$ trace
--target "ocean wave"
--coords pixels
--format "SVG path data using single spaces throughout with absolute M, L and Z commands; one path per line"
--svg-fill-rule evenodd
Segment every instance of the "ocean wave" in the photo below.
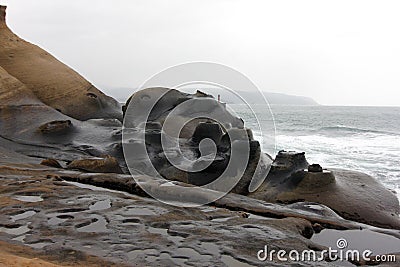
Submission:
M 338 125 L 336 126 L 332 126 L 322 127 L 317 130 L 314 131 L 317 132 L 342 132 L 359 133 L 363 134 L 364 133 L 370 133 L 386 135 L 391 135 L 400 136 L 400 133 L 393 132 L 381 130 L 362 129 L 362 128 L 353 127 L 342 125 Z
M 277 150 L 281 149 L 302 151 L 306 152 L 306 157 L 310 163 L 318 163 L 325 167 L 331 167 L 348 169 L 360 171 L 368 174 L 374 177 L 390 189 L 395 189 L 400 183 L 400 168 L 398 164 L 400 161 L 400 135 L 384 135 L 380 134 L 375 136 L 373 141 L 367 139 L 362 135 L 350 135 L 328 136 L 315 133 L 313 134 L 300 136 L 296 135 L 276 135 Z

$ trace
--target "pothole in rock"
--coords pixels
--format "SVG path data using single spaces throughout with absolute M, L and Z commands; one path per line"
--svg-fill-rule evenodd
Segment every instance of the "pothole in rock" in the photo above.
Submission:
M 140 219 L 134 218 L 125 218 L 127 219 L 123 219 L 122 222 L 124 224 L 129 224 L 136 225 L 141 223 Z
M 84 208 L 67 208 L 65 209 L 56 210 L 55 213 L 59 214 L 72 213 L 76 213 L 86 211 L 88 210 Z
M 36 211 L 32 210 L 28 210 L 30 211 L 27 211 L 14 215 L 10 217 L 13 222 L 24 219 L 31 217 L 36 214 Z
M 43 201 L 43 198 L 40 196 L 16 196 L 12 198 L 22 202 L 28 202 L 32 203 L 39 202 Z
M 106 232 L 108 231 L 106 226 L 108 224 L 105 218 L 99 215 L 92 215 L 92 219 L 88 222 L 76 225 L 78 232 L 93 232 L 97 233 L 102 232 Z

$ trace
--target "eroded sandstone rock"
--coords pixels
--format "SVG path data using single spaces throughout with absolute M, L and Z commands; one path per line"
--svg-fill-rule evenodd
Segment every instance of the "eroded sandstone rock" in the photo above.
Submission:
M 146 150 L 143 157 L 149 157 L 152 166 L 166 179 L 188 183 L 199 186 L 213 185 L 206 188 L 222 191 L 227 180 L 218 184 L 218 179 L 224 174 L 231 160 L 232 144 L 236 144 L 238 148 L 247 146 L 250 153 L 247 158 L 241 158 L 248 162 L 244 172 L 232 192 L 275 203 L 283 203 L 287 204 L 305 201 L 316 202 L 326 205 L 345 218 L 381 227 L 400 229 L 399 212 L 399 204 L 396 196 L 371 177 L 361 173 L 337 169 L 325 170 L 318 164 L 309 165 L 304 152 L 286 151 L 280 151 L 272 163 L 271 157 L 262 153 L 259 142 L 254 140 L 250 129 L 245 129 L 240 118 L 234 118 L 222 105 L 212 98 L 205 96 L 197 99 L 195 95 L 189 95 L 165 88 L 149 88 L 133 95 L 127 104 L 132 102 L 138 113 L 125 112 L 125 122 L 137 131 L 145 131 L 146 141 Z M 214 107 L 219 107 L 208 111 L 211 115 L 214 111 L 226 120 L 216 120 L 210 121 L 190 120 L 189 129 L 183 130 L 179 125 L 176 113 L 179 118 L 189 118 L 194 114 L 201 114 L 203 102 L 207 108 Z M 161 136 L 164 129 L 169 138 L 176 139 L 184 156 L 194 161 L 188 170 L 184 171 L 179 164 L 183 161 L 187 165 L 187 161 L 179 158 L 179 153 L 173 149 L 167 151 L 161 144 Z M 155 123 L 163 129 L 144 129 L 140 127 L 141 107 L 146 107 L 147 101 L 154 98 L 159 98 L 157 104 L 153 107 L 146 123 Z M 147 165 L 138 156 L 130 167 L 146 172 L 149 168 L 142 168 Z M 254 175 L 261 172 L 269 175 L 258 177 L 257 186 L 252 186 Z M 233 180 L 239 171 L 233 168 L 229 174 Z M 172 126 L 166 125 L 166 119 L 173 114 Z M 202 142 L 211 139 L 212 143 Z M 171 160 L 178 159 L 172 164 Z M 186 132 L 183 135 L 179 130 Z M 133 140 L 140 143 L 140 140 Z
M 95 118 L 115 118 L 122 119 L 121 107 L 117 101 L 103 93 L 76 72 L 39 47 L 23 40 L 12 32 L 6 25 L 6 7 L 2 6 L 0 16 L 0 66 L 6 70 L 9 74 L 17 79 L 29 88 L 40 101 L 69 116 L 79 120 L 85 120 Z
M 103 158 L 90 158 L 75 160 L 68 164 L 67 167 L 69 169 L 76 169 L 83 170 L 88 172 L 105 173 L 122 173 L 121 167 L 120 166 L 116 158 L 110 156 L 106 156 Z
M 48 159 L 42 160 L 40 164 L 43 165 L 56 168 L 62 168 L 61 164 L 56 160 L 54 159 L 49 158 L 51 159 Z
M 67 133 L 71 130 L 73 126 L 71 121 L 70 120 L 66 120 L 64 121 L 52 121 L 44 124 L 39 127 L 39 131 L 44 134 L 58 134 L 58 135 Z

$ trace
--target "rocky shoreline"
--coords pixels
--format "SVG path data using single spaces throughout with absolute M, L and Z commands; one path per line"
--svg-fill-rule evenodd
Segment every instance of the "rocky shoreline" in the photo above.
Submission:
M 263 153 L 242 120 L 230 114 L 224 105 L 210 96 L 199 91 L 193 94 L 185 94 L 174 89 L 160 88 L 149 88 L 133 95 L 122 108 L 116 101 L 93 86 L 77 73 L 40 48 L 16 36 L 6 25 L 6 7 L 0 6 L 0 209 L 0 265 L 11 266 L 149 266 L 287 266 L 289 262 L 282 262 L 276 257 L 270 262 L 259 262 L 256 253 L 267 245 L 276 250 L 314 250 L 319 256 L 325 247 L 309 239 L 325 229 L 352 230 L 362 229 L 400 239 L 399 203 L 395 195 L 370 176 L 350 170 L 326 169 L 307 162 L 304 153 L 281 151 L 274 157 Z M 212 197 L 236 175 L 236 168 L 223 184 L 202 187 L 216 180 L 228 166 L 236 148 L 244 143 L 249 144 L 249 160 L 238 180 L 227 195 L 216 200 Z M 183 165 L 184 161 L 160 147 L 161 129 L 165 124 L 167 133 L 177 137 L 187 157 L 202 160 L 188 166 L 193 169 L 204 163 L 206 167 L 197 173 L 185 172 L 170 163 L 171 159 Z M 143 128 L 139 130 L 140 114 L 130 107 L 140 107 L 144 99 L 160 98 Z M 171 201 L 204 202 L 209 204 L 199 207 L 182 207 L 165 204 L 152 198 L 148 192 L 156 193 Z M 192 120 L 182 128 L 178 127 L 181 122 L 204 111 L 224 119 L 222 124 L 206 119 Z M 211 159 L 201 157 L 208 150 L 200 145 L 205 138 L 211 139 L 216 143 L 215 154 Z M 165 123 L 172 108 L 183 103 L 193 103 L 178 111 L 171 125 Z M 268 173 L 267 179 L 252 181 L 255 173 Z M 161 177 L 149 176 L 149 163 L 157 170 Z M 322 261 L 312 266 L 337 266 L 334 262 Z M 400 246 L 386 253 L 396 254 L 400 262 Z M 290 262 L 296 266 L 310 266 L 308 262 Z M 180 185 L 185 191 L 176 190 L 170 185 Z M 136 152 L 127 156 L 125 146 Z M 148 163 L 142 156 L 144 152 L 151 158 Z

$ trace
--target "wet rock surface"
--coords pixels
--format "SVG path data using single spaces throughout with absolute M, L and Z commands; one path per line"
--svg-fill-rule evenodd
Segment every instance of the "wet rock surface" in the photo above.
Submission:
M 122 173 L 122 171 L 116 158 L 106 155 L 108 156 L 106 156 L 102 158 L 91 158 L 75 160 L 69 163 L 67 166 L 68 169 L 76 169 L 90 172 L 99 173 Z
M 2 199 L 0 210 L 3 215 L 0 220 L 0 239 L 15 244 L 23 244 L 48 255 L 58 254 L 62 251 L 77 251 L 97 257 L 115 264 L 165 266 L 211 266 L 260 266 L 265 264 L 258 261 L 256 253 L 267 244 L 274 249 L 296 249 L 300 251 L 311 248 L 321 251 L 322 247 L 308 239 L 314 233 L 312 221 L 339 229 L 357 229 L 361 226 L 342 219 L 325 207 L 315 204 L 312 208 L 300 203 L 295 206 L 283 206 L 250 199 L 236 194 L 231 194 L 211 205 L 195 208 L 184 208 L 169 206 L 139 194 L 129 194 L 81 183 L 69 182 L 62 179 L 68 179 L 83 182 L 96 181 L 106 183 L 108 179 L 99 174 L 88 175 L 80 172 L 58 171 L 54 169 L 42 169 L 34 164 L 27 168 L 0 168 L 0 177 L 1 181 L 0 194 Z M 399 232 L 387 231 L 387 235 L 400 236 Z M 316 266 L 331 266 L 329 262 L 320 262 Z M 277 262 L 268 262 L 269 266 L 286 264 Z M 130 176 L 122 176 L 119 180 L 128 180 Z M 299 266 L 308 266 L 304 263 L 295 263 Z M 35 171 L 36 175 L 25 175 Z
M 245 128 L 240 118 L 233 118 L 222 103 L 218 102 L 210 96 L 199 97 L 164 88 L 148 88 L 134 94 L 125 105 L 125 125 L 131 128 L 125 130 L 125 151 L 136 151 L 125 155 L 129 170 L 139 170 L 151 176 L 161 174 L 164 178 L 204 187 L 218 191 L 224 191 L 231 183 L 235 184 L 229 191 L 270 202 L 287 204 L 306 201 L 321 203 L 328 206 L 344 218 L 380 227 L 400 229 L 399 213 L 400 209 L 397 197 L 373 178 L 365 174 L 349 170 L 333 169 L 325 170 L 318 164 L 309 164 L 304 152 L 286 151 L 279 151 L 274 160 L 261 151 L 259 142 L 253 139 L 251 130 Z M 186 116 L 203 117 L 203 109 L 207 109 L 209 114 L 215 113 L 217 120 L 199 121 L 195 125 L 189 117 L 190 123 L 180 125 L 179 122 Z M 149 101 L 154 102 L 146 122 L 151 124 L 151 129 L 143 126 L 141 109 L 146 109 Z M 155 124 L 164 129 L 166 123 L 169 138 L 173 139 L 171 146 L 162 145 L 162 134 L 160 128 L 154 128 Z M 143 142 L 146 146 L 139 157 L 137 152 Z M 180 102 L 179 110 L 175 113 L 171 112 Z M 247 161 L 247 166 L 239 167 L 242 161 Z M 238 159 L 234 157 L 234 153 L 243 155 Z
M 307 248 L 311 242 L 300 234 L 303 229 L 310 226 L 306 220 L 293 218 L 264 220 L 260 219 L 243 218 L 240 213 L 228 209 L 213 207 L 189 208 L 179 208 L 165 205 L 149 198 L 108 191 L 104 189 L 69 183 L 39 175 L 24 178 L 1 174 L 1 203 L 0 236 L 1 240 L 17 244 L 23 244 L 48 254 L 59 253 L 66 250 L 78 251 L 96 256 L 111 262 L 130 265 L 175 266 L 199 265 L 232 266 L 229 262 L 237 262 L 238 266 L 253 265 L 259 265 L 255 253 L 264 246 L 266 240 L 275 241 L 269 244 L 278 247 L 289 244 L 294 248 Z M 17 198 L 21 196 L 41 197 L 41 201 L 36 201 Z M 250 239 L 252 246 L 248 246 Z
M 223 103 L 200 91 L 190 94 L 167 88 L 149 88 L 136 93 L 129 99 L 121 111 L 118 103 L 98 90 L 76 73 L 39 48 L 24 41 L 10 31 L 5 23 L 5 7 L 0 7 L 0 238 L 0 248 L 10 244 L 24 256 L 41 259 L 43 264 L 60 264 L 90 266 L 191 266 L 309 266 L 304 262 L 282 262 L 275 258 L 272 262 L 259 262 L 256 253 L 267 245 L 272 249 L 297 250 L 314 249 L 318 254 L 325 247 L 310 240 L 317 233 L 322 233 L 326 229 L 347 230 L 364 229 L 400 239 L 399 204 L 396 196 L 370 176 L 350 170 L 326 169 L 317 164 L 310 165 L 302 152 L 280 151 L 275 158 L 264 153 L 243 120 L 232 115 Z M 150 197 L 148 192 L 155 192 L 164 196 L 167 201 L 187 203 L 211 203 L 207 206 L 184 208 L 167 205 Z M 143 122 L 143 110 L 154 99 L 158 100 Z M 230 193 L 217 200 L 212 197 L 231 184 Z M 234 159 L 234 154 L 244 155 L 243 173 L 239 171 L 242 161 Z M 164 147 L 162 133 L 167 133 L 167 140 L 176 146 Z M 224 181 L 213 183 L 232 165 Z M 5 255 L 0 249 L 0 257 L 18 257 L 8 249 Z M 324 261 L 313 266 L 330 266 L 335 264 Z M 124 129 L 121 122 L 123 110 L 125 117 Z M 130 154 L 123 154 L 126 148 L 134 152 Z M 400 248 L 393 248 L 392 252 L 399 253 Z M 38 65 L 32 71 L 29 64 Z M 180 185 L 184 190 L 170 185 Z
M 105 174 L 91 174 L 52 168 L 32 163 L 21 166 L 3 160 L 0 165 L 0 195 L 1 199 L 0 240 L 17 245 L 25 245 L 37 252 L 39 257 L 47 259 L 45 255 L 57 255 L 57 259 L 67 263 L 78 259 L 71 255 L 62 255 L 61 251 L 69 251 L 93 257 L 99 261 L 105 261 L 111 264 L 165 266 L 265 266 L 266 262 L 259 262 L 256 253 L 267 244 L 271 249 L 298 250 L 314 249 L 318 254 L 324 247 L 310 240 L 316 231 L 323 229 L 356 230 L 360 228 L 382 233 L 396 239 L 400 238 L 400 231 L 386 230 L 344 220 L 327 207 L 314 203 L 298 203 L 290 205 L 274 204 L 231 193 L 208 206 L 184 208 L 167 205 L 148 197 L 129 175 Z M 142 176 L 139 180 L 161 190 L 169 190 L 168 188 L 155 186 L 152 178 Z M 268 266 L 287 266 L 288 262 L 281 262 L 275 258 L 275 262 L 268 262 Z M 321 262 L 314 266 L 335 266 L 335 263 Z M 308 266 L 308 264 L 296 262 L 297 266 Z M 113 190 L 122 188 L 127 193 Z M 197 194 L 206 194 L 196 190 Z

